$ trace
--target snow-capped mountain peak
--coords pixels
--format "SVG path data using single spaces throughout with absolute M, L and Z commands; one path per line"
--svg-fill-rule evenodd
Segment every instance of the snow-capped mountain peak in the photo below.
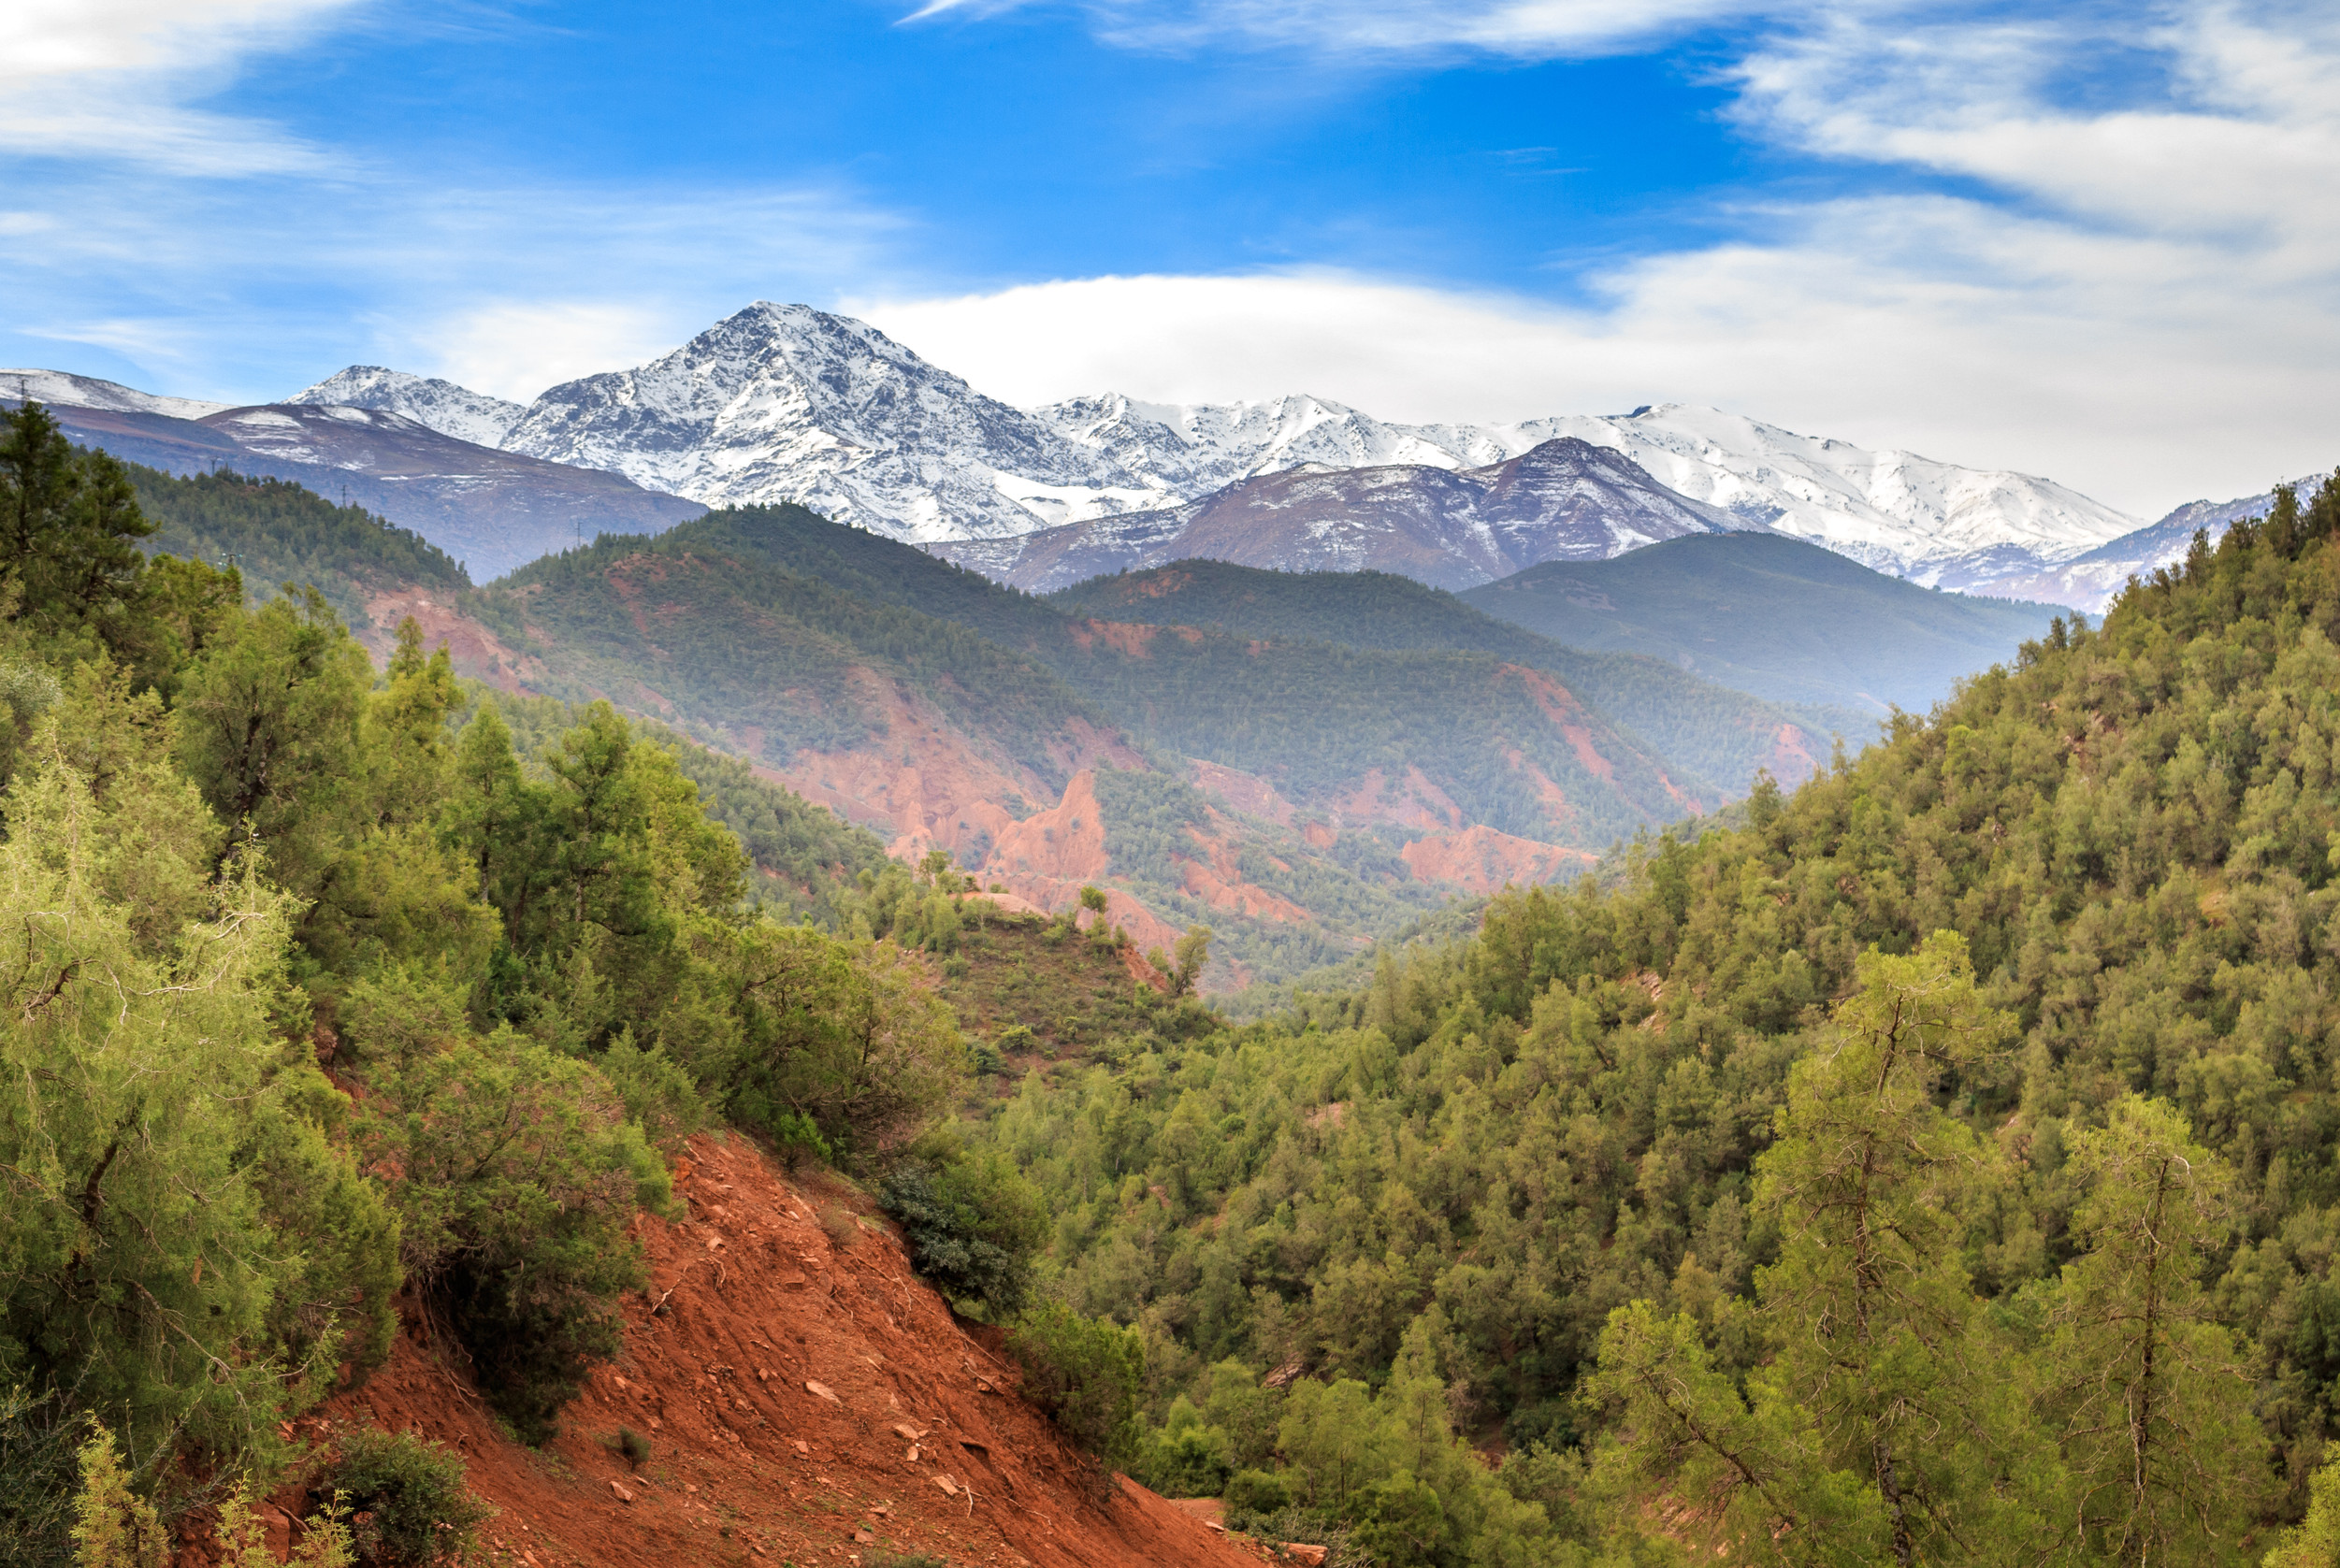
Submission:
M 787 499 L 910 539 L 930 540 L 1020 533 L 1047 524 L 1173 498 L 1100 453 L 1070 440 L 1051 423 L 986 396 L 865 323 L 801 306 L 757 302 L 650 365 L 567 382 L 543 394 L 505 440 L 510 449 L 556 461 L 614 469 L 643 484 L 718 505 Z
M 2005 470 L 1966 468 L 1897 449 L 1869 450 L 1840 440 L 1803 436 L 1745 416 L 1685 404 L 1651 406 L 1623 417 L 1572 416 L 1529 421 L 1502 430 L 1509 439 L 1524 441 L 1571 435 L 1625 453 L 1671 490 L 1725 509 L 1753 526 L 1805 539 L 1884 570 L 1930 583 L 1944 565 L 1985 550 L 2015 548 L 2047 561 L 2073 557 L 2135 529 L 2138 521 L 2049 480 Z
M 446 381 L 373 366 L 352 366 L 284 399 L 291 404 L 351 407 L 400 415 L 436 432 L 482 446 L 499 447 L 527 410 L 526 406 L 470 390 Z
M 1109 392 L 1025 411 L 997 401 L 866 323 L 808 307 L 757 301 L 653 362 L 554 386 L 525 410 L 444 382 L 358 366 L 300 394 L 295 401 L 348 404 L 401 414 L 435 430 L 535 457 L 621 473 L 642 485 L 715 505 L 796 501 L 839 520 L 923 543 L 1001 538 L 1193 502 L 1241 481 L 1303 468 L 1478 469 L 1514 459 L 1553 439 L 1573 438 L 1625 455 L 1667 488 L 1751 527 L 1798 537 L 1919 582 L 1950 583 L 1984 559 L 2032 569 L 2073 559 L 2135 529 L 2137 521 L 2047 480 L 1810 437 L 1717 409 L 1662 403 L 1622 415 L 1570 415 L 1506 424 L 1400 424 L 1309 394 L 1224 403 L 1161 404 Z

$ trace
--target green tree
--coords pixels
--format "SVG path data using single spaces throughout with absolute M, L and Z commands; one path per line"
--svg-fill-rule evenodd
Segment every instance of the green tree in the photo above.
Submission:
M 1200 925 L 1191 925 L 1174 945 L 1172 956 L 1174 967 L 1170 974 L 1170 994 L 1175 997 L 1186 996 L 1193 991 L 1208 960 L 1212 933 L 1210 928 Z
M 1979 996 L 1962 938 L 1943 931 L 1905 957 L 1871 951 L 1858 960 L 1856 991 L 1838 1006 L 1827 1039 L 1795 1064 L 1773 1145 L 1757 1162 L 1756 1205 L 1780 1230 L 1780 1259 L 1755 1275 L 1771 1353 L 1741 1396 L 1708 1355 L 1696 1322 L 1634 1306 L 1611 1317 L 1593 1389 L 1623 1409 L 1644 1474 L 1661 1474 L 1693 1450 L 1698 1478 L 1726 1495 L 1741 1539 L 1775 1539 L 1789 1558 L 1812 1562 L 1928 1561 L 2014 1550 L 2040 1534 L 2058 1470 L 2021 1405 L 2027 1382 L 1984 1315 L 1965 1264 L 1961 1214 L 2000 1177 L 1995 1151 L 1938 1108 L 1944 1081 L 1979 1072 L 2012 1029 Z
M 616 1097 L 593 1069 L 505 1029 L 486 1041 L 461 1040 L 402 1068 L 386 1058 L 368 1064 L 372 1088 L 358 1132 L 374 1160 L 397 1172 L 391 1190 L 404 1221 L 403 1245 L 410 1276 L 444 1314 L 463 1343 L 492 1403 L 527 1441 L 542 1441 L 592 1364 L 615 1353 L 621 1339 L 614 1297 L 645 1278 L 640 1247 L 627 1233 L 638 1207 L 663 1212 L 671 1202 L 671 1178 Z
M 2204 1255 L 2218 1246 L 2232 1223 L 2228 1204 L 2232 1177 L 2221 1161 L 2196 1144 L 2183 1115 L 2165 1103 L 2132 1096 L 2115 1105 L 2108 1126 L 2074 1137 L 2068 1170 L 2082 1197 L 2072 1230 L 2083 1254 L 2066 1268 L 2050 1314 L 2056 1403 L 2079 1495 L 2076 1512 L 2091 1551 L 2117 1563 L 2214 1562 L 2236 1557 L 2264 1485 L 2264 1446 L 2251 1409 L 2256 1379 L 2241 1346 L 2217 1317 L 2200 1279 Z
M 120 619 L 133 599 L 145 561 L 136 543 L 154 530 L 141 514 L 127 474 L 120 464 L 103 453 L 77 453 L 44 406 L 30 400 L 0 417 L 0 581 L 14 581 L 20 588 L 16 612 L 45 636 L 67 636 L 85 629 L 101 637 L 121 631 Z
M 1043 1302 L 1016 1323 L 1008 1334 L 1008 1349 L 1024 1370 L 1023 1391 L 1071 1438 L 1109 1465 L 1131 1461 L 1139 1435 L 1139 1403 L 1145 1377 L 1145 1351 L 1139 1332 L 1103 1319 L 1086 1317 L 1059 1302 Z
M 395 1226 L 315 1120 L 338 1101 L 305 1052 L 282 1052 L 274 1018 L 290 1005 L 282 971 L 291 899 L 261 881 L 255 856 L 238 856 L 217 883 L 206 884 L 199 801 L 120 776 L 105 799 L 63 757 L 52 729 L 7 796 L 8 840 L 0 846 L 0 926 L 15 933 L 15 955 L 0 971 L 0 1161 L 10 1197 L 0 1223 L 0 1381 L 61 1391 L 99 1411 L 142 1460 L 185 1444 L 219 1456 L 273 1458 L 278 1417 L 318 1398 L 344 1353 L 378 1353 L 395 1276 Z M 188 887 L 204 888 L 199 909 L 185 907 Z
M 360 805 L 359 726 L 372 676 L 367 656 L 314 590 L 273 599 L 223 633 L 186 676 L 178 700 L 180 764 L 228 830 L 229 852 L 248 843 L 265 844 L 273 877 L 292 893 L 311 899 L 330 873 L 353 814 Z

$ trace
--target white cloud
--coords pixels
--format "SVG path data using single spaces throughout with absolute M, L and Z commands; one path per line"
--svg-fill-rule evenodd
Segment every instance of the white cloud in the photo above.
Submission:
M 1703 23 L 1782 9 L 1767 0 L 1177 0 L 1149 4 L 1125 0 L 1090 0 L 1085 8 L 1099 37 L 1108 43 L 1148 49 L 1195 50 L 1207 47 L 1293 48 L 1335 56 L 1406 56 L 1469 50 L 1528 58 L 1611 53 Z M 1022 7 L 1028 0 L 932 0 L 904 19 L 913 24 L 946 16 L 982 18 Z
M 672 348 L 675 330 L 664 312 L 635 304 L 588 301 L 552 303 L 501 301 L 476 306 L 447 319 L 426 335 L 433 349 L 421 363 L 432 373 L 469 388 L 526 403 L 552 385 L 608 369 L 638 365 Z

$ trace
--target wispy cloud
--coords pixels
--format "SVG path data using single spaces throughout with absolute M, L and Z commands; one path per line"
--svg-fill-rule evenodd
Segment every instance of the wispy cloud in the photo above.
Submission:
M 1340 4 L 1331 0 L 1206 0 L 1172 8 L 1099 8 L 1099 35 L 1142 44 L 1146 29 L 1211 20 L 1248 37 L 1342 54 L 1366 48 L 1562 55 L 1704 21 L 1737 19 L 1735 122 L 1755 142 L 1840 165 L 1871 189 L 1787 202 L 1739 196 L 1732 241 L 1634 258 L 1588 279 L 1582 309 L 1336 273 L 1071 281 L 955 300 L 866 300 L 872 318 L 978 381 L 1032 402 L 1105 386 L 1168 401 L 1309 390 L 1406 418 L 1502 418 L 1673 399 L 1712 402 L 1824 433 L 1915 446 L 1949 459 L 2047 471 L 2139 511 L 2340 460 L 2327 411 L 2340 403 L 2340 19 L 2328 7 L 2193 0 L 1986 10 L 1930 4 L 1573 6 Z
M 369 179 L 362 186 L 284 179 L 192 183 L 154 177 L 112 180 L 94 194 L 63 174 L 23 193 L 16 224 L 0 223 L 0 265 L 10 278 L 11 313 L 51 340 L 101 348 L 147 377 L 152 389 L 230 399 L 275 397 L 358 358 L 462 379 L 482 390 L 523 398 L 574 375 L 634 362 L 760 295 L 825 299 L 856 280 L 900 278 L 901 221 L 846 190 L 825 186 L 762 189 L 554 185 L 447 188 L 425 180 Z
M 1765 0 L 1090 0 L 1079 6 L 1102 41 L 1148 49 L 1276 48 L 1352 58 L 1480 51 L 1526 58 L 1598 55 L 1644 45 L 1692 26 L 1761 15 L 1779 7 Z M 951 17 L 980 20 L 1036 4 L 1038 0 L 931 0 L 903 18 L 911 25 Z
M 116 160 L 195 177 L 327 171 L 339 162 L 331 152 L 264 122 L 206 111 L 199 103 L 231 78 L 239 62 L 253 53 L 292 47 L 356 7 L 363 0 L 18 0 L 0 11 L 0 149 L 34 155 Z

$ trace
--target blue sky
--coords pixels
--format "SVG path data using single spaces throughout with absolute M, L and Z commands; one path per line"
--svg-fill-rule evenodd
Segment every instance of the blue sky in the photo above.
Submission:
M 2140 512 L 2339 462 L 2340 120 L 2326 100 L 2340 45 L 2324 7 L 2203 5 L 1993 7 L 1827 0 L 1101 0 L 1096 4 L 567 5 L 346 0 L 30 0 L 0 35 L 0 357 L 229 401 L 278 396 L 353 361 L 391 363 L 523 398 L 556 380 L 647 358 L 753 297 L 799 299 L 860 313 L 983 388 L 1022 403 L 1107 388 L 1169 400 L 1318 392 L 1394 418 L 1507 419 L 1678 400 L 1714 403 L 1809 431 L 2050 474 Z

